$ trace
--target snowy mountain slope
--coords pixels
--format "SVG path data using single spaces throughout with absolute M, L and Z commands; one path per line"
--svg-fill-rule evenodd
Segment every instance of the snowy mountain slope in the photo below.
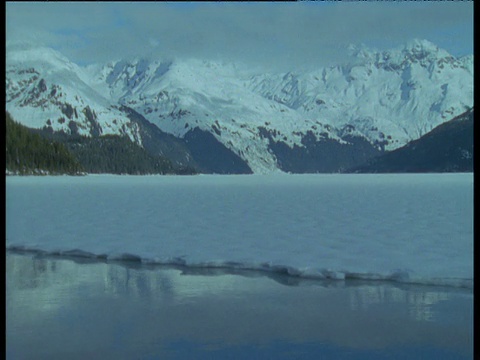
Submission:
M 149 123 L 137 116 L 135 111 L 114 100 L 107 90 L 95 83 L 96 78 L 91 75 L 92 68 L 80 68 L 52 49 L 41 48 L 29 49 L 22 48 L 10 51 L 7 57 L 6 93 L 7 109 L 14 117 L 28 127 L 53 131 L 62 131 L 68 134 L 77 133 L 81 135 L 94 136 L 109 134 L 127 135 L 134 142 L 142 146 L 153 155 L 167 156 L 176 165 L 182 167 L 192 167 L 205 172 L 225 172 L 219 164 L 213 165 L 207 161 L 200 162 L 196 159 L 204 160 L 206 156 L 196 151 L 190 151 L 190 147 L 198 149 L 196 142 L 200 140 L 197 136 L 186 145 L 184 140 L 169 136 L 157 128 L 153 130 Z M 234 166 L 225 166 L 229 173 L 243 172 L 251 172 L 250 168 L 243 164 L 243 160 L 235 158 L 222 144 L 212 144 L 216 155 L 223 154 L 225 160 L 234 161 Z M 109 77 L 104 85 L 108 87 Z
M 381 156 L 370 159 L 367 163 L 355 168 L 349 170 L 349 172 L 384 173 L 432 172 L 473 172 L 473 154 L 474 112 L 473 108 L 468 111 L 440 125 L 418 139 L 413 141 L 402 147 L 390 152 L 385 153 Z
M 457 59 L 428 41 L 413 40 L 403 47 L 389 51 L 377 52 L 362 48 L 351 47 L 351 51 L 357 61 L 350 64 L 321 69 L 310 73 L 269 76 L 264 74 L 254 77 L 249 85 L 253 91 L 296 110 L 306 117 L 321 119 L 331 125 L 338 127 L 348 124 L 373 141 L 383 134 L 391 137 L 385 148 L 391 150 L 399 147 L 410 141 L 418 138 L 438 125 L 465 111 L 473 105 L 473 56 Z
M 119 110 L 117 105 L 97 92 L 84 81 L 88 77 L 81 68 L 54 50 L 47 48 L 29 48 L 11 49 L 7 47 L 6 62 L 6 110 L 16 119 L 31 128 L 39 128 L 48 127 L 55 131 L 63 131 L 67 133 L 77 133 L 82 135 L 123 134 L 129 136 L 132 141 L 140 142 L 135 125 Z
M 356 47 L 351 48 L 354 62 L 304 73 L 255 74 L 238 64 L 198 60 L 140 59 L 129 61 L 123 60 L 80 68 L 52 50 L 42 49 L 7 50 L 7 110 L 19 119 L 29 118 L 27 126 L 36 127 L 50 126 L 54 129 L 68 131 L 68 124 L 58 121 L 70 113 L 69 120 L 78 124 L 79 132 L 94 135 L 101 129 L 101 133 L 125 133 L 141 145 L 141 137 L 137 128 L 120 109 L 124 105 L 134 110 L 163 131 L 185 139 L 195 131 L 209 133 L 221 144 L 245 161 L 254 172 L 289 171 L 327 171 L 324 162 L 344 161 L 340 167 L 353 166 L 352 162 L 363 160 L 379 151 L 396 149 L 421 136 L 440 124 L 463 112 L 473 105 L 473 56 L 457 59 L 428 41 L 414 40 L 400 48 L 382 52 Z M 293 163 L 298 156 L 309 159 L 309 166 L 285 168 L 286 162 Z M 362 146 L 363 159 L 356 159 L 358 143 Z M 346 154 L 342 160 L 334 158 L 339 148 Z M 87 116 L 87 105 L 95 116 Z M 72 112 L 67 105 L 77 110 Z
M 275 157 L 268 149 L 269 142 L 259 136 L 259 126 L 266 126 L 286 136 L 286 141 L 292 146 L 301 144 L 300 132 L 305 132 L 311 128 L 310 122 L 304 121 L 298 113 L 281 104 L 276 103 L 250 91 L 244 84 L 242 72 L 237 70 L 234 65 L 215 63 L 192 59 L 187 61 L 173 63 L 153 62 L 145 67 L 145 59 L 128 63 L 120 62 L 110 68 L 112 72 L 106 74 L 103 68 L 101 77 L 91 86 L 104 86 L 104 82 L 109 83 L 110 94 L 117 96 L 116 101 L 134 109 L 164 131 L 182 137 L 195 128 L 212 133 L 221 142 L 238 155 L 245 159 L 254 171 L 274 171 L 278 167 Z M 331 137 L 337 137 L 332 132 Z

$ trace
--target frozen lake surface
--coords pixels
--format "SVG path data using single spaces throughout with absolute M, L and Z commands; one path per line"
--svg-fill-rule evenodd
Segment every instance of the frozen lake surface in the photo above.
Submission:
M 384 280 L 400 283 L 430 284 L 473 288 L 473 174 L 341 174 L 337 175 L 159 176 L 121 176 L 103 175 L 79 177 L 6 177 L 6 245 L 9 250 L 31 250 L 44 254 L 98 258 L 108 260 L 131 260 L 146 263 L 173 264 L 196 268 L 246 269 L 288 274 L 302 278 Z

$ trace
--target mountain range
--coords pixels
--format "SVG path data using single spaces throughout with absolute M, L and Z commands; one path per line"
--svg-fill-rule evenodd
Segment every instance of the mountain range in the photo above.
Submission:
M 109 134 L 124 136 L 153 155 L 169 158 L 174 165 L 194 168 L 204 173 L 337 172 L 348 171 L 421 138 L 438 126 L 473 108 L 473 55 L 457 58 L 427 40 L 413 40 L 400 47 L 383 52 L 353 45 L 348 63 L 301 72 L 295 71 L 284 73 L 254 71 L 241 64 L 197 59 L 125 59 L 80 67 L 54 49 L 16 44 L 6 44 L 6 110 L 18 121 L 27 127 L 53 133 L 98 137 Z

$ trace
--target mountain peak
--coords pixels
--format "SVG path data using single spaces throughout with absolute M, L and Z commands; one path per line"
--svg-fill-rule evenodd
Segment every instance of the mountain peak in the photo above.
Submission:
M 414 39 L 407 41 L 403 46 L 404 51 L 410 51 L 414 52 L 422 50 L 424 51 L 431 52 L 436 52 L 439 50 L 438 46 L 431 42 L 425 39 L 421 39 L 415 38 Z
M 419 60 L 426 59 L 430 59 L 434 60 L 442 58 L 454 58 L 451 54 L 445 50 L 438 47 L 438 46 L 427 40 L 414 39 L 409 41 L 405 44 L 401 50 L 403 54 L 409 55 L 415 59 Z
M 380 51 L 370 48 L 365 45 L 351 45 L 348 47 L 349 55 L 362 62 L 367 63 L 371 63 L 393 65 L 394 68 L 405 64 L 405 61 L 414 62 L 426 62 L 435 61 L 442 58 L 455 59 L 452 55 L 445 50 L 440 48 L 436 45 L 428 40 L 415 38 L 406 42 L 398 47 L 388 50 Z
M 16 43 L 7 45 L 6 58 L 6 64 L 7 66 L 23 64 L 32 64 L 32 66 L 44 69 L 48 68 L 58 70 L 67 68 L 72 69 L 77 68 L 77 65 L 76 65 L 58 51 L 49 47 L 37 46 L 30 46 L 27 44 Z

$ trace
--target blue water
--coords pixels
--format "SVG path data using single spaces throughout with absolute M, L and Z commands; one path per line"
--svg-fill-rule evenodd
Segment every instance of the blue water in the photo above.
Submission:
M 198 270 L 126 263 L 96 262 L 83 259 L 66 259 L 8 253 L 6 259 L 6 359 L 87 359 L 306 359 L 473 359 L 473 295 L 471 290 L 379 282 L 302 280 L 258 272 L 239 272 L 233 275 L 226 270 Z

